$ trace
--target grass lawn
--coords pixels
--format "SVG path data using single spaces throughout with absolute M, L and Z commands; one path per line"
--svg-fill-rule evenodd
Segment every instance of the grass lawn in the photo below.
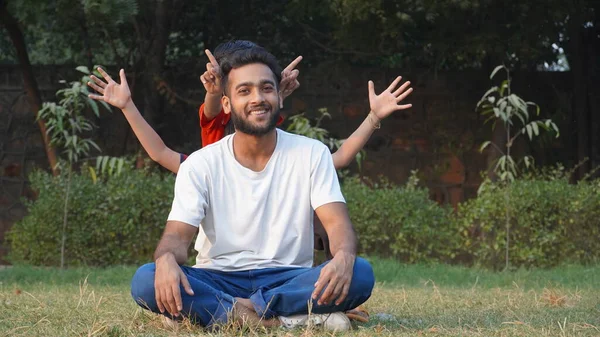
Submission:
M 567 266 L 551 270 L 539 270 L 496 273 L 483 270 L 441 265 L 427 266 L 403 265 L 390 261 L 372 260 L 378 282 L 372 297 L 365 305 L 372 315 L 368 324 L 358 324 L 352 331 L 339 336 L 600 336 L 600 267 Z M 330 335 L 323 331 L 315 329 L 287 331 L 282 329 L 264 330 L 251 327 L 239 331 L 229 327 L 218 334 L 185 324 L 175 328 L 164 328 L 158 316 L 139 309 L 129 295 L 129 281 L 136 267 L 114 267 L 106 269 L 81 268 L 62 271 L 55 269 L 18 266 L 0 269 L 0 336 L 244 336 L 317 336 Z

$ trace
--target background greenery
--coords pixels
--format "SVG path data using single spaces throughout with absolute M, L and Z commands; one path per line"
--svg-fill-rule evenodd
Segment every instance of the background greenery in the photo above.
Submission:
M 126 169 L 122 174 L 102 178 L 94 181 L 85 167 L 84 174 L 73 174 L 71 184 L 71 204 L 68 215 L 69 224 L 66 237 L 66 265 L 91 265 L 104 266 L 118 264 L 138 264 L 150 260 L 166 222 L 166 217 L 171 205 L 175 176 L 152 171 Z M 13 226 L 7 237 L 11 245 L 10 260 L 14 262 L 29 263 L 36 265 L 58 265 L 60 258 L 60 243 L 62 220 L 62 202 L 66 180 L 65 174 L 55 177 L 41 171 L 36 171 L 30 177 L 32 185 L 39 194 L 37 201 L 27 201 L 29 214 Z
M 560 161 L 576 163 L 589 156 L 590 162 L 583 165 L 579 178 L 599 161 L 597 132 L 600 126 L 592 116 L 598 105 L 596 80 L 599 74 L 600 28 L 600 2 L 591 0 L 562 1 L 558 0 L 507 1 L 451 0 L 324 0 L 247 1 L 227 0 L 190 1 L 180 0 L 59 0 L 53 1 L 5 0 L 0 3 L 1 21 L 10 33 L 0 35 L 0 64 L 41 65 L 84 65 L 91 69 L 96 64 L 107 65 L 114 75 L 119 68 L 126 68 L 133 94 L 144 117 L 174 146 L 194 151 L 198 142 L 190 143 L 191 138 L 181 139 L 180 134 L 197 135 L 197 115 L 189 112 L 196 110 L 204 94 L 197 77 L 205 71 L 204 48 L 214 48 L 221 42 L 233 39 L 248 39 L 263 45 L 285 63 L 300 55 L 304 56 L 301 71 L 307 75 L 311 69 L 317 76 L 327 78 L 334 90 L 356 85 L 343 75 L 358 69 L 377 70 L 392 74 L 415 74 L 411 80 L 415 83 L 422 74 L 435 92 L 439 72 L 447 73 L 452 78 L 468 73 L 486 75 L 497 65 L 505 63 L 517 79 L 533 72 L 568 71 L 569 75 L 545 89 L 544 100 L 537 100 L 545 116 L 566 124 Z M 128 140 L 130 146 L 124 146 L 122 137 L 111 139 L 106 132 L 103 140 L 109 143 L 110 155 L 124 155 L 133 151 L 136 143 L 131 136 Z M 114 124 L 110 127 L 128 130 L 127 124 Z M 539 83 L 522 83 L 526 87 L 540 88 Z M 24 45 L 19 53 L 17 41 Z M 458 143 L 460 139 L 451 139 L 448 143 Z M 549 98 L 558 98 L 559 104 Z
M 513 267 L 548 267 L 569 263 L 589 264 L 597 262 L 600 257 L 600 180 L 592 180 L 570 185 L 565 175 L 526 175 L 509 186 L 487 183 L 478 198 L 462 203 L 457 212 L 431 201 L 426 189 L 419 187 L 415 176 L 404 186 L 397 186 L 384 180 L 375 182 L 352 176 L 344 178 L 342 186 L 352 220 L 358 235 L 361 254 L 383 257 L 409 263 L 457 263 L 498 269 L 503 266 L 505 239 L 504 215 L 505 209 L 504 188 L 510 188 L 511 232 L 510 262 Z M 67 230 L 66 259 L 68 265 L 107 266 L 117 264 L 139 264 L 150 260 L 165 223 L 172 199 L 174 176 L 151 168 L 136 170 L 124 166 L 122 173 L 93 178 L 85 165 L 81 172 L 72 176 L 72 204 L 68 212 L 69 226 Z M 59 202 L 63 197 L 66 175 L 55 177 L 37 170 L 31 177 L 33 187 L 39 194 L 37 200 L 28 202 L 29 215 L 14 225 L 7 237 L 11 247 L 9 258 L 11 262 L 38 265 L 58 265 L 59 258 L 63 205 Z
M 600 7 L 598 1 L 578 0 L 572 3 L 555 0 L 545 1 L 405 0 L 384 1 L 338 0 L 235 1 L 131 0 L 59 0 L 50 2 L 5 0 L 0 2 L 0 19 L 8 35 L 0 35 L 0 63 L 22 66 L 24 87 L 36 113 L 43 105 L 31 65 L 83 65 L 91 69 L 97 63 L 127 69 L 133 93 L 145 118 L 169 143 L 181 147 L 188 140 L 180 136 L 197 134 L 197 115 L 179 111 L 198 107 L 204 92 L 199 89 L 192 98 L 181 95 L 181 83 L 197 83 L 206 61 L 203 51 L 231 39 L 250 39 L 270 49 L 283 62 L 303 54 L 304 64 L 336 90 L 354 85 L 346 77 L 333 76 L 327 69 L 377 69 L 386 73 L 406 72 L 425 73 L 432 84 L 426 90 L 437 91 L 438 71 L 457 76 L 464 72 L 480 72 L 484 78 L 499 64 L 507 65 L 522 87 L 537 85 L 518 76 L 549 71 L 568 71 L 564 85 L 544 95 L 560 97 L 560 107 L 542 113 L 560 123 L 566 139 L 560 146 L 543 139 L 550 146 L 561 149 L 571 163 L 589 157 L 574 176 L 580 183 L 569 184 L 570 177 L 525 177 L 509 185 L 489 183 L 476 199 L 465 202 L 455 211 L 431 202 L 427 190 L 411 181 L 405 186 L 353 177 L 345 179 L 343 186 L 360 240 L 361 252 L 411 262 L 448 262 L 499 268 L 506 235 L 514 244 L 508 247 L 512 266 L 550 266 L 569 262 L 590 263 L 597 260 L 598 208 L 598 181 L 583 179 L 598 162 L 599 125 L 594 115 L 600 44 Z M 66 241 L 70 265 L 107 265 L 117 262 L 137 263 L 148 259 L 162 228 L 171 198 L 172 177 L 156 171 L 125 170 L 122 175 L 96 176 L 85 169 L 73 177 L 73 204 L 69 206 Z M 65 174 L 52 178 L 41 171 L 33 174 L 30 181 L 39 198 L 34 202 L 28 202 L 29 214 L 14 226 L 7 238 L 12 246 L 10 260 L 43 265 L 56 265 L 56 243 L 60 241 L 60 200 L 64 200 Z M 126 143 L 136 143 L 125 123 L 101 126 L 100 144 L 122 156 L 132 149 Z M 397 139 L 373 140 L 400 147 L 417 139 Z M 502 128 L 497 126 L 491 140 L 502 148 Z M 440 142 L 450 144 L 462 141 L 458 132 Z M 445 132 L 446 121 L 424 133 Z M 508 234 L 500 219 L 507 214 L 512 229 Z M 445 149 L 443 143 L 428 152 L 461 152 Z M 112 137 L 125 127 L 124 137 Z M 49 162 L 53 149 L 46 147 Z M 119 138 L 124 144 L 109 143 Z M 548 103 L 536 100 L 541 108 Z

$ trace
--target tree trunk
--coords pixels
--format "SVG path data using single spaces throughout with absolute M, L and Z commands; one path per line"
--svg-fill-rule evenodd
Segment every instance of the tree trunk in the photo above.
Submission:
M 41 98 L 37 84 L 28 55 L 24 38 L 17 21 L 8 11 L 7 4 L 7 0 L 0 2 L 0 20 L 8 32 L 17 54 L 22 73 L 24 86 L 35 117 L 42 106 Z M 49 164 L 54 175 L 58 175 L 57 164 L 57 158 L 55 150 L 50 144 L 50 139 L 46 132 L 46 126 L 44 121 L 40 119 L 37 121 L 41 134 Z
M 77 21 L 81 29 L 81 33 L 84 46 L 87 63 L 86 65 L 90 71 L 93 71 L 94 64 L 93 60 L 93 56 L 90 39 L 89 32 L 87 25 L 87 20 L 85 12 L 82 4 L 79 5 L 80 11 L 80 16 Z
M 588 74 L 589 94 L 588 92 L 589 106 L 589 112 L 591 123 L 591 161 L 592 170 L 596 170 L 600 167 L 600 78 L 600 63 L 596 60 L 600 60 L 600 1 L 594 1 L 594 10 L 593 27 L 588 28 L 587 52 L 590 70 Z M 600 174 L 597 170 L 594 176 L 599 178 Z
M 589 160 L 590 156 L 589 131 L 591 127 L 588 108 L 588 89 L 586 74 L 586 52 L 584 44 L 585 34 L 581 9 L 579 9 L 580 2 L 576 2 L 574 5 L 575 10 L 569 22 L 569 62 L 571 69 L 573 94 L 572 108 L 573 106 L 573 116 L 575 119 L 575 127 L 577 131 L 577 159 L 580 165 L 577 171 L 577 178 L 581 179 L 589 172 L 590 166 Z
M 165 0 L 157 0 L 153 16 L 152 25 L 148 29 L 149 34 L 145 36 L 146 40 L 144 44 L 148 43 L 148 52 L 143 56 L 146 58 L 145 67 L 141 70 L 143 71 L 144 99 L 144 114 L 146 119 L 151 125 L 156 124 L 161 101 L 157 88 L 157 81 L 161 78 L 164 66 L 166 51 L 170 29 L 170 13 L 173 9 L 173 1 Z

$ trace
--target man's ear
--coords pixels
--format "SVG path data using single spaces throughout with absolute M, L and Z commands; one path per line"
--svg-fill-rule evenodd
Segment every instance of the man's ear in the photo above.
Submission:
M 225 95 L 223 95 L 221 99 L 222 103 L 222 106 L 225 114 L 230 114 L 231 112 L 231 102 L 229 98 Z

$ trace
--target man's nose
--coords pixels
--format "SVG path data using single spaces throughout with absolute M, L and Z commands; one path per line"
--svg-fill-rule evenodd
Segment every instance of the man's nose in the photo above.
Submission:
M 252 103 L 261 103 L 265 101 L 264 95 L 262 91 L 260 90 L 254 90 L 251 97 Z

